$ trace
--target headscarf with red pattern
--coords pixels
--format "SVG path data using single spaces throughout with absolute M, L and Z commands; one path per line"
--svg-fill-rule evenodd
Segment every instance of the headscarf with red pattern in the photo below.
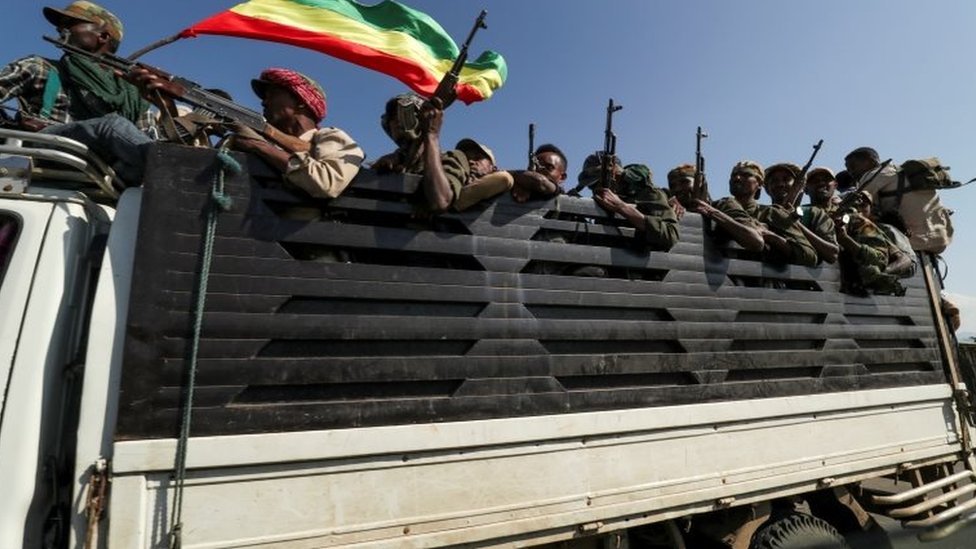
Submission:
M 325 92 L 314 80 L 296 71 L 282 68 L 270 68 L 263 71 L 258 78 L 251 81 L 252 89 L 262 100 L 268 85 L 275 85 L 294 93 L 310 110 L 317 124 L 325 118 L 327 112 Z

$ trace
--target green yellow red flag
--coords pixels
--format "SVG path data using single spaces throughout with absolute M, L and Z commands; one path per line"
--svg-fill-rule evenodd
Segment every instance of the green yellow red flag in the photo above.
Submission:
M 392 0 L 388 0 L 369 6 L 350 0 L 249 0 L 191 26 L 179 34 L 184 38 L 205 34 L 223 35 L 273 41 L 310 49 L 393 76 L 421 95 L 430 96 L 459 53 L 458 46 L 446 31 L 428 15 Z M 503 84 L 507 76 L 507 67 L 504 58 L 496 52 L 488 50 L 463 66 L 456 89 L 458 98 L 468 104 L 486 99 Z

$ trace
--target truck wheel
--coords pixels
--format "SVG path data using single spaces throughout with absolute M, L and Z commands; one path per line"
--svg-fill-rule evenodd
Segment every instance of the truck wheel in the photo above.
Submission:
M 835 528 L 825 521 L 807 514 L 797 513 L 791 513 L 779 516 L 775 516 L 757 530 L 750 545 L 750 549 L 850 549 L 844 538 Z

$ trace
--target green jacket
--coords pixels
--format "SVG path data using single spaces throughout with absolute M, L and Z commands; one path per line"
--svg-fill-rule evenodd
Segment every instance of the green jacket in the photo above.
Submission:
M 645 216 L 645 230 L 637 235 L 644 247 L 657 251 L 668 251 L 679 241 L 678 219 L 668 200 L 667 193 L 653 185 L 650 169 L 644 164 L 631 164 L 624 167 L 622 174 L 612 189 L 622 200 L 633 205 Z

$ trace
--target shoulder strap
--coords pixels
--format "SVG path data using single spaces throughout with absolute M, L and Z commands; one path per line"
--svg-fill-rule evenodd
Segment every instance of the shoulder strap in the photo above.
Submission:
M 60 75 L 57 65 L 52 63 L 49 68 L 42 98 L 42 106 L 39 114 L 42 118 L 46 119 L 50 118 L 56 99 L 61 91 L 62 87 Z
M 907 176 L 903 170 L 898 170 L 898 181 L 896 191 L 896 200 L 895 209 L 896 211 L 900 210 L 900 206 L 902 201 L 903 196 L 907 190 Z

